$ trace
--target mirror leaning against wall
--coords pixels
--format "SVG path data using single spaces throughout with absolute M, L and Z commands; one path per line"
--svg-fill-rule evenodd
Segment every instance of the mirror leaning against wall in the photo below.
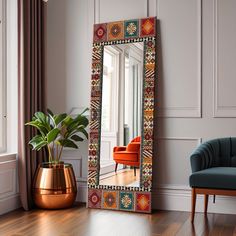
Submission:
M 88 201 L 87 206 L 90 208 L 97 208 L 143 212 L 147 213 L 151 212 L 152 165 L 154 136 L 153 132 L 154 128 L 154 99 L 156 72 L 156 17 L 151 17 L 142 19 L 122 21 L 98 24 L 94 24 L 94 34 L 92 56 L 92 66 L 90 120 L 89 149 L 88 166 Z

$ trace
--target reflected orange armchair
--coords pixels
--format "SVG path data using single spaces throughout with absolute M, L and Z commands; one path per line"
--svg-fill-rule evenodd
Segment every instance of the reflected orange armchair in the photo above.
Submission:
M 140 140 L 141 140 L 140 136 L 139 136 L 135 138 L 126 146 L 117 146 L 113 148 L 113 158 L 116 163 L 115 169 L 115 173 L 117 170 L 118 164 L 122 164 L 134 167 L 134 174 L 136 177 L 136 167 L 139 167 L 140 165 Z

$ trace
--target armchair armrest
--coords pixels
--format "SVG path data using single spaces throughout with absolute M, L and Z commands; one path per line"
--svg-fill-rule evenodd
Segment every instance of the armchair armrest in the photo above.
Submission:
M 211 144 L 207 142 L 205 142 L 196 148 L 194 152 L 191 154 L 190 159 L 191 166 L 192 172 L 195 172 L 213 167 L 218 166 L 217 161 L 218 157 L 217 153 L 215 153 L 213 148 Z

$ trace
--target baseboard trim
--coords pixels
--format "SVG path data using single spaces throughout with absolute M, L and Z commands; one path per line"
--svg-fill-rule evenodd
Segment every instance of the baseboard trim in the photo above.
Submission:
M 153 209 L 167 210 L 180 211 L 184 211 L 191 212 L 191 188 L 182 186 L 178 189 L 175 185 L 172 189 L 170 186 L 165 186 L 167 187 L 153 189 L 152 196 L 152 203 Z M 236 197 L 222 196 L 216 196 L 216 204 L 213 203 L 213 198 L 211 195 L 209 198 L 208 212 L 211 213 L 234 214 L 236 214 Z M 204 199 L 203 195 L 198 195 L 196 205 L 196 212 L 203 212 L 204 204 Z
M 21 203 L 19 194 L 15 194 L 15 195 L 10 196 L 6 198 L 1 199 L 0 202 L 0 215 L 2 215 L 8 212 L 12 211 L 21 207 Z
M 191 190 L 188 186 L 168 185 L 161 185 L 153 189 L 152 194 L 152 208 L 158 210 L 184 211 L 189 212 L 191 211 Z M 216 196 L 216 204 L 213 203 L 213 197 L 209 195 L 209 199 L 208 212 L 211 213 L 234 214 L 236 214 L 236 197 L 222 196 Z M 78 192 L 76 201 L 81 202 L 87 202 L 87 184 L 85 180 L 81 181 L 77 181 L 78 185 Z M 204 199 L 203 195 L 198 195 L 196 205 L 196 212 L 203 212 L 204 204 Z

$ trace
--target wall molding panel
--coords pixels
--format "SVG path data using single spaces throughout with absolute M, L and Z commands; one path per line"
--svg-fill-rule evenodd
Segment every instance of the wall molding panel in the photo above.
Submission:
M 163 106 L 160 105 L 158 115 L 160 117 L 171 117 L 176 118 L 180 117 L 184 118 L 187 117 L 200 118 L 202 115 L 202 106 L 201 108 L 202 102 L 202 0 L 197 0 L 197 7 L 197 11 L 196 20 L 190 27 L 197 25 L 197 35 L 198 39 L 197 41 L 197 45 L 192 45 L 192 49 L 196 47 L 198 51 L 196 56 L 197 58 L 197 82 L 196 87 L 191 88 L 193 92 L 197 88 L 197 94 L 194 98 L 194 105 L 190 105 L 186 106 L 182 104 L 170 105 L 167 104 Z M 161 16 L 162 11 L 161 2 L 164 4 L 172 4 L 176 2 L 160 0 L 156 0 L 156 13 L 157 17 L 160 21 L 161 39 L 162 35 L 163 27 L 167 27 L 165 20 L 162 20 L 162 14 Z M 189 93 L 188 90 L 183 90 L 177 95 L 181 96 L 185 96 L 187 101 Z M 174 76 L 168 79 L 174 81 L 167 86 L 179 86 L 176 84 Z M 161 76 L 161 77 L 159 81 L 164 84 L 161 80 L 165 80 L 165 69 Z M 165 58 L 165 43 L 161 50 Z M 164 96 L 168 96 L 168 94 L 162 94 L 160 99 L 163 99 Z M 168 70 L 172 70 L 170 66 L 174 66 L 174 64 L 171 65 L 169 64 Z M 183 95 L 184 91 L 187 94 Z M 174 71 L 177 69 L 173 67 Z M 159 94 L 163 92 L 160 90 Z M 194 0 L 193 3 L 195 3 L 196 1 Z M 170 39 L 168 42 L 171 43 Z M 175 54 L 171 56 L 176 56 Z M 160 82 L 158 86 L 160 87 Z M 163 45 L 163 42 L 160 43 Z M 171 7 L 174 8 L 174 6 Z M 185 20 L 188 21 L 188 19 Z M 191 79 L 191 77 L 188 78 Z M 159 89 L 162 90 L 162 88 Z
M 189 157 L 194 148 L 201 143 L 202 139 L 197 137 L 157 137 L 157 145 L 158 155 L 157 153 L 154 162 L 153 176 L 154 178 L 153 185 L 154 189 L 163 186 L 168 186 L 172 189 L 173 186 L 187 185 L 189 176 L 191 173 L 191 169 Z M 158 167 L 161 166 L 161 168 Z
M 18 208 L 21 206 L 18 187 L 17 165 L 16 155 L 15 154 L 11 154 L 9 155 L 1 156 L 0 167 L 0 215 L 4 214 L 8 212 Z
M 1 215 L 14 210 L 21 207 L 21 203 L 19 194 L 15 194 L 13 195 L 12 195 L 6 198 L 2 199 L 0 199 L 0 215 Z
M 103 23 L 117 21 L 123 20 L 136 19 L 148 17 L 149 14 L 150 15 L 150 1 L 155 1 L 153 0 L 128 0 L 130 1 L 122 0 L 119 1 L 115 0 L 94 0 L 95 2 L 95 23 Z M 135 11 L 131 11 L 131 9 L 135 9 Z
M 225 87 L 221 84 L 220 86 L 220 75 L 219 68 L 220 64 L 219 62 L 220 58 L 219 47 L 220 49 L 219 38 L 219 23 L 220 25 L 219 12 L 220 8 L 219 7 L 219 0 L 213 0 L 213 116 L 216 117 L 236 117 L 236 103 L 235 105 L 229 104 L 221 104 L 219 101 L 223 99 L 220 96 L 220 90 L 223 89 L 223 94 L 229 97 L 230 93 L 227 93 L 227 87 L 231 85 L 227 85 Z M 236 45 L 227 45 L 227 47 L 233 48 Z M 224 83 L 225 83 L 225 77 L 224 79 Z M 236 86 L 234 85 L 236 84 L 232 85 L 230 86 Z M 226 19 L 227 21 L 227 17 L 226 15 Z M 228 61 L 227 62 L 224 61 L 226 64 Z M 224 78 L 221 78 L 222 81 L 223 79 Z M 221 63 L 223 60 L 222 58 Z M 235 69 L 234 72 L 236 72 Z

